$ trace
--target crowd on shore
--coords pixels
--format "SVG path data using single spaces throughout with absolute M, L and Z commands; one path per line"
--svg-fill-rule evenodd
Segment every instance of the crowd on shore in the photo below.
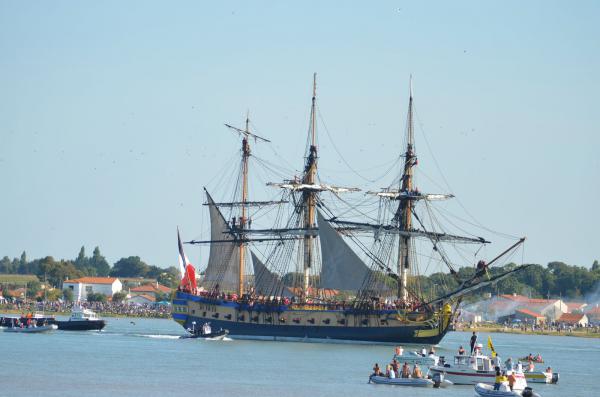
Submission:
M 84 308 L 92 310 L 102 316 L 116 316 L 139 317 L 164 318 L 170 318 L 171 314 L 171 305 L 143 304 L 116 302 L 80 302 L 78 305 Z M 73 302 L 36 302 L 32 303 L 28 302 L 18 302 L 14 303 L 0 304 L 0 311 L 15 311 L 23 313 L 34 311 L 42 311 L 46 313 L 69 313 L 76 304 Z

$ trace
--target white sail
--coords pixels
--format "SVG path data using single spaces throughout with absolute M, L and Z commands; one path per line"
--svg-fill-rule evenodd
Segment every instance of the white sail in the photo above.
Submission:
M 322 260 L 322 267 L 320 283 L 320 288 L 336 289 L 341 290 L 351 290 L 355 291 L 360 290 L 371 271 L 366 265 L 347 244 L 334 228 L 328 223 L 318 210 L 317 214 Z
M 207 191 L 207 199 L 209 207 L 211 226 L 211 241 L 218 241 L 210 244 L 210 251 L 207 269 L 204 276 L 204 280 L 209 283 L 208 287 L 213 288 L 218 284 L 221 291 L 237 289 L 239 280 L 239 246 L 234 240 L 233 236 L 230 232 L 230 227 Z
M 276 296 L 286 297 L 290 298 L 293 297 L 293 293 L 285 286 L 279 276 L 269 270 L 255 254 L 252 250 L 251 252 L 254 274 L 255 293 L 259 295 Z

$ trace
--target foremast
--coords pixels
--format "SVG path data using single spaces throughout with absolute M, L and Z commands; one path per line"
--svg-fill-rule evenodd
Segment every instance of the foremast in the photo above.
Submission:
M 238 265 L 239 269 L 237 293 L 241 296 L 245 293 L 244 287 L 245 279 L 244 275 L 245 271 L 245 258 L 246 248 L 248 240 L 246 235 L 248 220 L 248 207 L 250 203 L 248 200 L 248 175 L 249 167 L 248 163 L 251 155 L 251 151 L 249 141 L 249 137 L 266 142 L 270 141 L 250 132 L 249 125 L 249 116 L 247 113 L 245 123 L 245 129 L 240 129 L 227 124 L 224 125 L 242 135 L 242 151 L 241 174 L 242 175 L 241 198 L 240 202 L 226 203 L 219 203 L 222 205 L 240 205 L 240 216 L 236 226 L 234 221 L 233 227 L 238 245 L 239 255 L 239 261 Z

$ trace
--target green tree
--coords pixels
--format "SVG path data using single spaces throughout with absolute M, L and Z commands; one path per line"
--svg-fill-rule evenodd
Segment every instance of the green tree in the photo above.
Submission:
M 66 289 L 63 289 L 62 293 L 65 301 L 69 302 L 73 302 L 74 301 L 74 297 L 73 290 L 69 288 L 64 288 Z
M 52 302 L 57 301 L 63 296 L 63 291 L 57 288 L 53 288 L 47 292 L 45 299 Z
M 173 289 L 179 285 L 180 281 L 180 273 L 178 269 L 173 266 L 166 269 L 161 269 L 164 271 L 158 275 L 157 280 L 160 284 L 167 286 Z
M 27 294 L 26 292 L 27 298 L 34 299 L 41 290 L 41 283 L 38 281 L 35 280 L 27 282 Z
M 98 293 L 91 292 L 87 294 L 87 301 L 90 302 L 106 302 L 107 300 L 106 294 Z
M 127 293 L 125 292 L 116 292 L 112 297 L 112 301 L 115 302 L 120 302 L 124 301 L 127 297 Z
M 104 256 L 101 255 L 100 250 L 98 246 L 96 246 L 93 252 L 92 256 L 89 260 L 90 267 L 94 268 L 98 276 L 102 276 L 104 277 L 109 275 L 110 271 L 110 266 L 106 260 Z
M 141 261 L 140 256 L 131 256 L 127 258 L 122 258 L 114 264 L 113 268 L 110 273 L 111 276 L 116 277 L 145 277 L 149 269 L 149 267 L 145 262 Z
M 11 274 L 15 272 L 15 270 L 12 265 L 12 263 L 8 256 L 4 256 L 0 261 L 0 273 L 9 274 Z
M 38 276 L 42 278 L 43 276 L 52 285 L 56 287 L 62 287 L 62 282 L 66 279 L 71 279 L 83 276 L 83 273 L 75 268 L 74 264 L 70 261 L 55 261 L 53 257 L 49 256 L 42 259 L 39 264 Z

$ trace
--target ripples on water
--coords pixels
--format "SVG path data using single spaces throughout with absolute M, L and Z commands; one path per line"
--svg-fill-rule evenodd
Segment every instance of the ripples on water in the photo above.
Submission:
M 50 397 L 59 396 L 153 396 L 190 395 L 241 396 L 249 394 L 253 397 L 326 396 L 474 396 L 472 387 L 458 386 L 443 390 L 411 388 L 366 384 L 374 362 L 385 365 L 392 358 L 393 346 L 253 341 L 209 341 L 178 338 L 185 333 L 181 327 L 171 320 L 110 318 L 104 332 L 60 332 L 32 335 L 0 332 L 0 343 L 3 358 L 0 362 L 0 397 L 21 395 Z M 561 376 L 559 385 L 532 385 L 543 397 L 599 395 L 600 339 L 492 334 L 494 345 L 503 359 L 539 353 Z M 437 350 L 439 354 L 449 356 L 454 354 L 460 344 L 467 347 L 470 334 L 456 332 L 448 334 Z M 479 341 L 485 345 L 489 334 L 480 334 Z

